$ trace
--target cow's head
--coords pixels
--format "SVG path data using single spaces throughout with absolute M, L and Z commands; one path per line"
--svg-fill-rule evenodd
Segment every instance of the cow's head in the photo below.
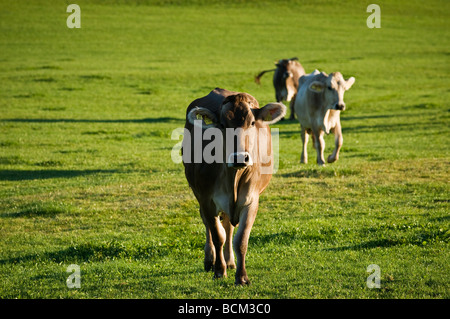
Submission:
M 244 168 L 253 164 L 258 159 L 258 139 L 259 129 L 267 129 L 266 124 L 274 124 L 286 115 L 286 107 L 281 103 L 269 103 L 260 109 L 257 100 L 250 95 L 245 93 L 228 96 L 223 102 L 218 115 L 205 108 L 199 107 L 192 109 L 188 115 L 188 120 L 194 125 L 199 116 L 203 119 L 202 124 L 202 129 L 217 128 L 221 130 L 223 139 L 224 162 L 230 167 L 237 169 Z
M 351 77 L 347 80 L 345 80 L 340 72 L 331 73 L 328 77 L 324 72 L 318 74 L 313 82 L 310 83 L 308 89 L 313 92 L 322 95 L 323 101 L 328 109 L 344 111 L 346 106 L 344 100 L 344 94 L 346 90 L 349 90 L 354 83 L 356 78 Z
M 282 59 L 275 63 L 277 68 L 274 74 L 274 84 L 276 91 L 276 97 L 278 102 L 285 100 L 290 101 L 296 92 L 296 86 L 295 81 L 299 79 L 294 78 L 296 74 L 294 68 L 296 67 L 295 62 L 299 58 L 292 58 L 290 59 Z

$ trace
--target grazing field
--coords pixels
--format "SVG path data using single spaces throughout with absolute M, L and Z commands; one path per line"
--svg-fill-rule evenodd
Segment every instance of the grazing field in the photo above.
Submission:
M 0 298 L 450 298 L 449 158 L 450 42 L 450 1 L 377 1 L 381 9 L 381 29 L 369 29 L 366 24 L 368 1 L 129 1 L 77 1 L 81 9 L 81 29 L 69 29 L 66 25 L 68 1 L 0 1 Z M 272 126 L 279 129 L 279 169 L 261 198 L 259 211 L 250 238 L 246 264 L 251 286 L 234 287 L 234 270 L 228 270 L 228 278 L 217 280 L 203 270 L 204 228 L 198 210 L 198 205 L 186 182 L 183 166 L 171 160 L 172 147 L 180 141 L 171 139 L 172 131 L 183 126 L 187 104 L 217 87 L 250 93 L 263 105 L 275 101 L 271 75 L 264 76 L 260 87 L 252 80 L 259 71 L 271 68 L 275 60 L 297 56 L 306 70 L 339 71 L 347 78 L 354 75 L 356 82 L 344 97 L 348 108 L 342 115 L 344 142 L 339 162 L 318 168 L 314 149 L 309 144 L 309 165 L 300 165 L 301 140 L 299 122 L 285 120 Z M 80 265 L 82 287 L 69 289 L 66 284 L 68 265 Z M 368 265 L 380 266 L 380 288 L 367 288 Z M 333 148 L 333 136 L 326 136 L 326 157 Z

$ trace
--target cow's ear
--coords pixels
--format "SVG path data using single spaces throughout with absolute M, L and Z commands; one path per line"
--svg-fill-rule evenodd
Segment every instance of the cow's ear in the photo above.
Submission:
M 319 93 L 323 92 L 324 88 L 325 88 L 325 84 L 319 81 L 314 81 L 309 85 L 309 89 L 314 92 Z
M 349 90 L 354 83 L 355 83 L 355 79 L 354 77 L 350 77 L 346 82 L 345 86 L 345 90 Z
M 280 103 L 270 103 L 259 109 L 254 109 L 254 115 L 256 120 L 261 120 L 267 123 L 268 124 L 273 124 L 277 122 L 281 119 L 286 115 L 286 107 L 284 104 Z
M 218 122 L 217 117 L 214 113 L 209 110 L 205 108 L 199 107 L 195 107 L 189 112 L 187 116 L 187 120 L 193 125 L 196 126 L 200 126 L 205 129 L 208 128 L 216 127 Z

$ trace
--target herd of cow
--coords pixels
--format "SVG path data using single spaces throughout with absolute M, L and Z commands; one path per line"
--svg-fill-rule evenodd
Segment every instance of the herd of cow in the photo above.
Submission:
M 307 163 L 307 146 L 309 135 L 312 135 L 314 146 L 317 152 L 317 163 L 324 166 L 324 134 L 332 132 L 335 136 L 335 150 L 326 160 L 330 163 L 336 161 L 343 141 L 340 120 L 340 112 L 345 110 L 344 92 L 349 89 L 356 80 L 352 77 L 345 80 L 340 72 L 328 74 L 317 70 L 307 75 L 297 58 L 279 60 L 275 69 L 263 71 L 256 78 L 257 83 L 265 72 L 274 71 L 273 81 L 277 103 L 270 103 L 260 108 L 257 100 L 249 94 L 229 91 L 217 88 L 204 97 L 195 100 L 187 107 L 185 128 L 190 134 L 190 138 L 183 139 L 182 149 L 198 150 L 203 151 L 209 144 L 217 141 L 208 141 L 203 138 L 204 132 L 211 129 L 223 133 L 220 138 L 222 149 L 223 161 L 197 161 L 183 157 L 186 178 L 200 206 L 200 214 L 206 227 L 206 237 L 204 267 L 206 271 L 214 269 L 214 278 L 226 277 L 226 268 L 236 268 L 235 285 L 250 284 L 245 267 L 245 258 L 251 229 L 257 214 L 260 195 L 268 185 L 272 175 L 273 161 L 273 152 L 259 152 L 261 147 L 272 151 L 270 125 L 282 119 L 286 114 L 286 108 L 281 102 L 290 101 L 291 120 L 296 116 L 301 125 L 301 134 L 303 145 L 301 156 L 301 163 Z M 234 228 L 238 226 L 237 231 L 233 239 Z M 202 134 L 202 138 L 196 138 L 195 134 Z M 236 133 L 226 135 L 230 130 Z M 236 264 L 234 257 L 233 248 L 236 255 Z M 224 146 L 232 144 L 232 148 Z

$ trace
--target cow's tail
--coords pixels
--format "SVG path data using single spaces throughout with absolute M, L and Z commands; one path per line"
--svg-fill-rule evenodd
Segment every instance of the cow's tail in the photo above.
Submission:
M 258 84 L 260 84 L 260 79 L 265 73 L 274 71 L 277 69 L 275 68 L 276 69 L 265 70 L 259 73 L 255 78 L 255 82 Z

